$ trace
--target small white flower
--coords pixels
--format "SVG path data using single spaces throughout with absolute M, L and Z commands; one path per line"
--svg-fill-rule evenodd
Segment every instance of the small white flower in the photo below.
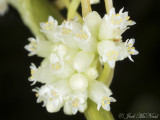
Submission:
M 36 38 L 29 38 L 28 40 L 31 42 L 29 44 L 25 46 L 25 49 L 31 53 L 27 54 L 30 56 L 36 55 L 35 54 L 41 57 L 45 57 L 49 56 L 50 52 L 50 48 L 52 45 L 50 42 L 46 41 L 41 38 L 40 39 L 38 38 L 34 39 Z
M 109 111 L 110 109 L 110 102 L 114 102 L 117 101 L 113 98 L 109 96 L 113 94 L 112 93 L 108 87 L 102 83 L 95 80 L 93 81 L 89 84 L 89 98 L 96 103 L 97 103 L 98 107 L 97 105 L 97 108 L 99 110 L 101 106 L 106 110 Z
M 101 105 L 103 108 L 104 109 L 108 111 L 110 111 L 110 102 L 115 102 L 116 100 L 112 97 L 106 96 L 102 96 L 104 97 L 100 97 L 102 98 L 99 100 L 97 108 L 99 112 Z
M 37 102 L 39 103 L 43 101 L 43 106 L 47 106 L 46 107 L 49 113 L 50 112 L 55 112 L 59 111 L 61 107 L 62 107 L 64 103 L 64 99 L 63 99 L 66 95 L 70 93 L 70 90 L 68 86 L 67 80 L 59 80 L 59 81 L 53 84 L 54 85 L 48 84 L 43 85 L 41 88 L 38 88 L 32 90 L 35 92 L 36 92 L 36 96 L 38 97 Z
M 120 12 L 116 14 L 115 9 L 116 8 L 112 8 L 110 11 L 109 15 L 106 15 L 105 14 L 104 19 L 109 22 L 114 26 L 119 27 L 121 29 L 126 29 L 127 27 L 135 24 L 135 22 L 131 20 L 128 20 L 131 18 L 128 16 L 128 12 L 124 12 L 123 14 L 123 9 L 125 8 L 123 8 L 119 11 Z
M 64 110 L 65 114 L 76 114 L 78 111 L 83 112 L 84 112 L 87 107 L 87 100 L 86 102 L 87 98 L 87 92 L 82 92 L 84 93 L 80 92 L 75 92 L 73 93 L 72 93 L 65 98 L 66 100 L 64 101 L 66 101 L 64 106 Z
M 41 29 L 42 27 L 41 32 L 45 33 L 47 37 L 50 41 L 54 42 L 61 41 L 57 38 L 57 34 L 58 30 L 57 32 L 58 27 L 58 23 L 57 20 L 56 20 L 51 16 L 49 16 L 48 21 L 45 23 L 40 23 Z
M 25 48 L 27 50 L 30 52 L 29 55 L 30 56 L 35 55 L 36 54 L 37 46 L 39 42 L 39 39 L 37 37 L 36 39 L 32 38 L 28 38 L 29 43 L 30 41 L 29 45 L 26 45 Z
M 84 25 L 80 31 L 76 33 L 74 39 L 75 37 L 75 41 L 79 42 L 78 43 L 79 48 L 85 51 L 90 52 L 95 52 L 96 50 L 96 42 L 97 44 L 96 40 L 91 34 L 87 26 Z
M 36 67 L 33 63 L 32 63 L 30 67 L 31 71 L 31 77 L 29 77 L 29 81 L 31 81 L 34 83 L 30 85 L 33 85 L 37 82 L 45 83 L 50 84 L 56 81 L 57 79 L 52 72 L 53 71 L 50 71 L 48 63 L 46 65 L 46 59 L 43 63 L 42 61 L 42 65 L 37 68 Z
M 116 47 L 115 43 L 112 41 L 108 40 L 104 40 L 104 41 L 99 42 L 97 46 L 98 52 L 100 56 L 101 56 L 104 63 L 106 63 L 107 62 L 111 68 L 114 68 L 115 64 L 115 63 L 118 59 L 119 53 L 119 47 Z
M 133 58 L 132 60 L 131 55 L 137 55 L 139 53 L 135 48 L 134 46 L 133 48 L 134 42 L 135 44 L 135 39 L 129 39 L 131 40 L 127 40 L 125 43 L 125 45 L 127 49 L 129 54 L 128 57 L 132 62 L 133 60 Z
M 62 42 L 69 47 L 74 49 L 78 49 L 78 45 L 76 41 L 74 39 L 74 34 L 78 32 L 81 28 L 81 26 L 80 22 L 73 20 L 67 20 L 69 21 L 65 21 L 59 26 L 59 30 L 60 29 L 58 38 L 61 39 Z
M 0 0 L 0 16 L 5 14 L 8 10 L 8 7 L 7 0 Z
M 61 72 L 62 71 L 64 67 L 64 63 L 63 58 L 59 57 L 55 54 L 54 53 L 50 55 L 50 59 L 51 69 L 55 72 Z
M 37 70 L 36 66 L 32 63 L 30 67 L 31 71 L 31 78 L 30 76 L 28 80 L 34 83 L 30 84 L 33 85 L 37 82 L 37 81 L 34 75 L 35 74 L 35 70 L 36 72 Z
M 131 40 L 126 40 L 126 42 L 124 43 L 122 42 L 117 45 L 120 47 L 120 51 L 119 54 L 120 52 L 119 56 L 119 60 L 122 60 L 126 58 L 127 56 L 132 62 L 133 60 L 131 57 L 131 55 L 137 55 L 138 53 L 138 51 L 134 49 L 136 48 L 134 47 L 133 46 L 135 42 L 135 39 L 129 39 Z
M 50 63 L 49 61 L 50 68 L 49 66 L 50 70 L 54 76 L 55 78 L 60 79 L 66 79 L 70 77 L 73 73 L 74 71 L 72 65 L 71 65 L 61 57 L 54 53 L 53 52 L 50 56 Z
M 131 18 L 128 16 L 128 12 L 124 12 L 123 14 L 122 10 L 123 12 L 123 8 L 119 11 L 120 12 L 116 14 L 115 12 L 115 8 L 112 8 L 110 11 L 110 13 L 105 15 L 103 19 L 103 21 L 100 28 L 99 33 L 99 39 L 101 40 L 108 39 L 112 39 L 116 41 L 119 41 L 121 38 L 122 33 L 128 29 L 130 27 L 127 27 L 135 24 L 135 22 L 131 20 L 128 20 Z

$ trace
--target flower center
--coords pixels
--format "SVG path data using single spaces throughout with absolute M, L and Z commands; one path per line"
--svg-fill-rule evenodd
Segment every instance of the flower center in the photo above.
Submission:
M 107 57 L 110 61 L 115 60 L 117 60 L 117 55 L 118 57 L 119 53 L 115 51 L 112 51 L 107 53 Z
M 107 97 L 103 97 L 101 102 L 102 106 L 106 106 L 106 104 L 110 104 L 110 99 Z
M 52 30 L 54 26 L 52 21 L 50 22 L 46 22 L 44 28 L 44 29 L 48 30 Z
M 85 39 L 84 40 L 88 39 L 88 35 L 82 30 L 81 29 L 80 33 L 76 34 L 76 38 L 77 37 L 81 39 Z
M 73 102 L 72 106 L 75 107 L 77 107 L 79 104 L 79 99 L 77 97 Z

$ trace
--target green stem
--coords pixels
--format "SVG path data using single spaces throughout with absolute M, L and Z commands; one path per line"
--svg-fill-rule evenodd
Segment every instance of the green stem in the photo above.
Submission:
M 110 66 L 106 63 L 105 62 L 103 71 L 98 79 L 98 81 L 105 83 L 107 86 L 110 86 L 111 83 L 113 78 L 114 70 L 115 69 L 110 68 Z
M 72 0 L 72 1 L 69 6 L 68 11 L 67 18 L 69 19 L 73 19 L 74 18 L 78 7 L 80 3 L 80 0 Z
M 62 0 L 65 5 L 67 9 L 69 9 L 70 3 L 70 1 L 68 0 Z M 79 20 L 82 24 L 83 20 L 81 16 L 77 11 L 75 14 L 79 19 Z
M 88 13 L 92 11 L 90 3 L 90 0 L 81 0 L 82 12 L 83 17 L 85 17 Z
M 105 5 L 106 11 L 108 14 L 110 10 L 113 6 L 113 1 L 111 0 L 103 0 L 105 1 Z

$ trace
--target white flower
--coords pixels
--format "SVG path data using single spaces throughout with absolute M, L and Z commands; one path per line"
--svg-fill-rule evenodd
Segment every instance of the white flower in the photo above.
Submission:
M 27 55 L 31 56 L 36 54 L 41 57 L 47 57 L 50 53 L 50 48 L 52 44 L 49 42 L 42 39 L 36 38 L 37 39 L 32 38 L 28 38 L 28 40 L 31 42 L 29 44 L 25 46 L 25 49 L 29 51 L 30 53 Z
M 8 10 L 8 7 L 7 0 L 0 0 L 0 16 L 5 14 Z
M 112 93 L 109 88 L 102 83 L 95 80 L 93 81 L 89 84 L 89 98 L 96 103 L 97 103 L 98 107 L 97 105 L 97 108 L 99 110 L 101 106 L 105 109 L 105 110 L 110 111 L 110 102 L 114 102 L 117 101 L 113 98 L 109 96 L 113 94 Z
M 58 32 L 57 34 L 58 30 L 57 32 L 58 26 L 58 22 L 51 16 L 49 16 L 48 21 L 45 23 L 40 23 L 41 29 L 42 27 L 41 32 L 45 33 L 48 39 L 53 42 L 57 42 L 60 41 L 57 37 Z
M 39 39 L 37 37 L 36 39 L 32 38 L 28 38 L 29 43 L 30 41 L 29 45 L 26 45 L 25 48 L 27 50 L 30 52 L 29 55 L 30 56 L 31 56 L 36 54 L 37 46 L 38 42 L 39 44 Z
M 68 78 L 72 75 L 74 71 L 72 65 L 70 64 L 61 57 L 60 57 L 57 55 L 53 53 L 50 55 L 50 61 L 49 63 L 50 67 L 51 72 L 52 70 L 52 74 L 53 74 L 55 78 L 60 79 L 67 79 Z
M 125 47 L 126 46 L 129 54 L 128 57 L 132 62 L 133 60 L 131 57 L 131 55 L 137 55 L 139 53 L 136 49 L 135 51 L 135 47 L 133 47 L 134 43 L 135 43 L 135 39 L 129 39 L 131 40 L 127 40 L 125 43 Z
M 86 91 L 84 92 L 74 92 L 69 95 L 65 98 L 64 113 L 69 115 L 74 114 L 76 114 L 78 111 L 83 112 L 86 110 L 87 106 L 87 96 L 88 98 L 87 93 Z
M 36 72 L 37 70 L 36 66 L 32 63 L 30 67 L 31 71 L 31 78 L 30 76 L 28 80 L 34 83 L 30 84 L 33 85 L 37 82 L 37 81 L 34 75 L 35 74 L 35 70 Z
M 88 81 L 84 75 L 82 74 L 77 73 L 73 75 L 72 76 L 69 81 L 71 89 L 73 90 L 84 91 L 87 89 L 88 85 Z
M 32 63 L 30 67 L 31 71 L 31 77 L 29 77 L 29 81 L 30 81 L 34 82 L 30 85 L 33 85 L 37 82 L 46 83 L 50 84 L 56 81 L 57 79 L 49 68 L 49 65 L 47 64 L 45 62 L 45 60 L 42 65 L 38 67 L 37 69 L 36 66 Z M 44 63 L 45 63 L 45 65 L 43 65 Z
M 78 45 L 76 41 L 74 39 L 74 34 L 78 32 L 80 29 L 81 31 L 81 23 L 75 20 L 67 20 L 69 21 L 64 21 L 59 27 L 60 30 L 58 36 L 59 34 L 59 40 L 60 38 L 62 42 L 69 47 L 74 49 L 78 49 Z
M 64 62 L 62 57 L 58 57 L 56 54 L 52 53 L 50 56 L 50 60 L 51 68 L 54 72 L 61 72 L 63 70 L 64 66 Z
M 131 17 L 128 16 L 128 12 L 126 12 L 122 13 L 123 9 L 123 8 L 119 11 L 120 12 L 116 14 L 115 11 L 115 10 L 113 7 L 110 11 L 110 13 L 105 15 L 103 19 L 103 21 L 100 28 L 99 33 L 99 39 L 101 40 L 108 39 L 112 39 L 116 41 L 120 40 L 121 38 L 121 34 L 129 28 L 128 26 L 134 25 L 136 23 L 133 21 L 128 19 Z
M 80 29 L 80 31 L 76 33 L 74 39 L 75 37 L 75 41 L 79 42 L 78 43 L 79 48 L 85 51 L 90 52 L 95 52 L 96 50 L 96 45 L 97 41 L 96 40 L 91 34 L 87 26 L 84 25 L 82 29 L 81 31 Z
M 132 60 L 131 55 L 137 55 L 138 53 L 138 51 L 134 49 L 136 48 L 134 47 L 133 46 L 135 42 L 135 39 L 129 39 L 131 40 L 126 40 L 126 42 L 124 43 L 122 42 L 117 45 L 121 48 L 120 49 L 119 60 L 122 60 L 127 57 L 132 61 L 133 61 L 133 58 Z
M 32 90 L 35 92 L 36 92 L 36 96 L 38 97 L 37 102 L 39 103 L 43 101 L 43 106 L 46 106 L 48 112 L 55 112 L 59 111 L 61 107 L 62 107 L 64 103 L 64 99 L 63 99 L 66 95 L 70 93 L 70 90 L 68 86 L 67 80 L 59 80 L 59 81 L 53 84 L 54 85 L 48 84 L 43 85 L 41 88 L 38 88 Z
M 112 41 L 108 40 L 104 40 L 104 41 L 99 42 L 97 46 L 97 49 L 99 54 L 102 58 L 103 62 L 106 63 L 107 62 L 111 68 L 114 68 L 115 64 L 115 63 L 118 59 L 119 53 L 119 47 L 116 47 L 115 43 Z

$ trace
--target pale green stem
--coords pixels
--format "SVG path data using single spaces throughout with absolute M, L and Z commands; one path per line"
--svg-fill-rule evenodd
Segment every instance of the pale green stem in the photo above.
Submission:
M 98 81 L 105 83 L 107 86 L 110 86 L 111 83 L 113 78 L 114 70 L 114 69 L 110 67 L 106 62 L 104 65 L 104 67 L 103 71 L 98 79 Z
M 83 17 L 85 17 L 88 13 L 92 11 L 90 3 L 90 0 L 81 0 L 82 12 Z
M 70 0 L 62 0 L 65 5 L 68 10 L 70 5 Z M 81 22 L 82 24 L 83 20 L 81 16 L 77 11 L 76 13 L 75 13 L 77 17 L 78 17 L 80 22 Z
M 108 14 L 110 10 L 113 6 L 113 1 L 111 0 L 103 0 L 105 1 L 105 5 L 106 11 Z
M 77 10 L 80 3 L 80 0 L 72 0 L 69 6 L 68 11 L 67 18 L 69 19 L 73 19 L 75 16 L 75 14 Z
M 40 33 L 40 22 L 42 22 L 47 21 L 47 20 L 49 16 L 50 15 L 54 17 L 56 19 L 61 23 L 63 20 L 63 18 L 59 12 L 50 5 L 48 1 L 44 0 L 9 0 L 9 4 L 10 4 L 17 9 L 25 25 L 28 26 L 35 36 L 39 36 L 44 37 L 44 35 L 41 31 Z

